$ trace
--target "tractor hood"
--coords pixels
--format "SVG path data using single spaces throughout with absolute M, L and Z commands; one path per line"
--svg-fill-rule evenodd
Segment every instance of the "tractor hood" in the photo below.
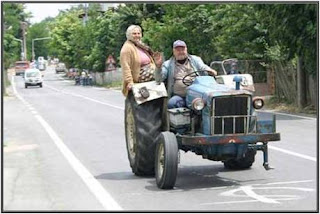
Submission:
M 207 105 L 211 106 L 212 98 L 217 97 L 224 96 L 245 95 L 252 95 L 252 92 L 243 89 L 237 90 L 235 88 L 228 85 L 220 84 L 217 83 L 213 77 L 209 76 L 200 76 L 195 78 L 195 80 L 192 85 L 187 88 L 187 92 L 186 101 L 187 106 L 190 107 L 192 102 L 195 98 L 201 98 L 205 101 Z

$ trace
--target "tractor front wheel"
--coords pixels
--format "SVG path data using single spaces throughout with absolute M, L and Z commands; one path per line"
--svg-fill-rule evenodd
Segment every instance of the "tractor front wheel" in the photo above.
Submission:
M 174 186 L 176 181 L 178 165 L 178 146 L 177 142 L 176 137 L 173 133 L 166 131 L 167 132 L 162 132 L 159 137 L 159 140 L 156 147 L 156 157 L 155 168 L 156 182 L 158 187 L 162 189 L 172 189 Z

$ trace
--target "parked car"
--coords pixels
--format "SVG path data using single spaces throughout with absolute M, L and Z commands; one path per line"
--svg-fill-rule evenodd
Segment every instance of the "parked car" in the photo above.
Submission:
M 64 63 L 58 63 L 55 69 L 56 71 L 56 73 L 63 72 L 67 72 L 67 71 L 66 67 Z
M 74 79 L 78 70 L 77 68 L 70 68 L 68 72 L 67 73 L 67 77 L 71 79 Z
M 43 81 L 41 71 L 35 68 L 29 68 L 31 69 L 27 69 L 24 74 L 25 86 L 26 89 L 29 86 L 35 86 L 40 85 L 38 86 L 42 87 L 42 83 Z
M 25 70 L 29 68 L 30 68 L 30 62 L 28 61 L 17 61 L 15 64 L 15 72 L 17 76 L 20 75 L 24 76 Z
M 59 59 L 58 58 L 54 58 L 52 61 L 52 64 L 57 65 L 59 63 Z

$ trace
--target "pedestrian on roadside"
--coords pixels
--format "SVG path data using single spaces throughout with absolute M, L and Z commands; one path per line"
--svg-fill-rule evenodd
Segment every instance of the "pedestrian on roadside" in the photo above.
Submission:
M 88 72 L 87 77 L 88 83 L 87 84 L 91 86 L 92 86 L 92 76 L 90 72 Z
M 75 85 L 80 85 L 80 75 L 77 71 L 74 78 L 75 80 Z
M 81 80 L 81 85 L 85 86 L 86 74 L 87 73 L 83 70 L 81 73 L 80 82 Z

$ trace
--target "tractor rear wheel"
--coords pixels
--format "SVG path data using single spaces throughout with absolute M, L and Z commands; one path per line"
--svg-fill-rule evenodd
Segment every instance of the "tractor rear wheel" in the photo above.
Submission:
M 155 155 L 156 140 L 161 132 L 162 121 L 161 120 L 161 108 L 163 99 L 158 99 L 154 100 L 138 105 L 135 100 L 131 91 L 127 97 L 125 103 L 125 132 L 126 142 L 128 157 L 130 164 L 133 173 L 139 176 L 154 175 Z

